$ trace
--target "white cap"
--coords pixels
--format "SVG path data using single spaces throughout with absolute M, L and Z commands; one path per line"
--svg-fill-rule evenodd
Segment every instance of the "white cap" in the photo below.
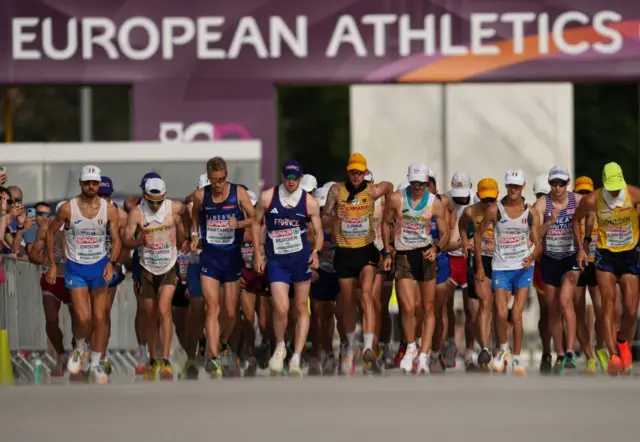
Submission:
M 371 172 L 369 171 L 368 170 L 364 177 L 364 181 L 371 182 L 373 181 L 373 176 Z
M 506 172 L 504 184 L 507 185 L 515 185 L 522 186 L 526 183 L 524 173 L 521 169 L 511 169 Z
M 407 181 L 401 181 L 403 182 L 399 183 L 396 189 L 397 191 L 401 191 L 405 189 L 410 186 L 410 183 Z
M 204 173 L 200 175 L 197 186 L 198 189 L 201 189 L 205 187 L 210 184 L 210 182 L 207 174 L 205 173 Z
M 101 182 L 101 169 L 96 166 L 92 165 L 87 165 L 81 168 L 80 181 L 94 181 Z
M 315 197 L 319 204 L 321 208 L 325 206 L 328 197 L 329 189 L 330 188 L 325 187 L 321 187 L 316 190 L 316 192 Z
M 548 184 L 549 179 L 547 175 L 543 174 L 536 177 L 533 186 L 533 193 L 536 195 L 541 193 L 548 194 L 551 190 L 549 183 Z
M 146 181 L 145 186 L 145 193 L 152 195 L 164 195 L 167 191 L 165 181 L 160 178 L 151 178 Z
M 321 187 L 327 188 L 328 190 L 335 184 L 337 183 L 334 181 L 330 181 L 326 183 Z
M 312 192 L 318 188 L 318 185 L 317 180 L 314 175 L 308 174 L 304 174 L 300 183 L 300 188 L 309 193 Z
M 428 181 L 429 172 L 429 168 L 426 164 L 422 163 L 411 163 L 408 167 L 408 171 L 407 178 L 409 182 L 413 181 L 426 182 Z
M 455 198 L 465 198 L 470 196 L 472 192 L 472 182 L 470 176 L 464 172 L 456 172 L 453 176 L 451 182 L 451 196 Z
M 257 195 L 252 191 L 251 190 L 247 190 L 247 194 L 249 195 L 251 202 L 252 205 L 255 206 L 257 202 Z
M 555 180 L 555 179 L 564 181 L 568 181 L 570 179 L 570 175 L 568 170 L 564 167 L 560 166 L 555 166 L 550 169 L 548 176 L 548 181 Z

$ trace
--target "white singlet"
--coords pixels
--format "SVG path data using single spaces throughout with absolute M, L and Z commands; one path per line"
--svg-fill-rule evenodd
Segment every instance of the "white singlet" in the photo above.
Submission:
M 143 216 L 143 229 L 142 236 L 152 234 L 152 244 L 141 246 L 140 263 L 143 268 L 155 275 L 163 275 L 173 268 L 177 260 L 176 231 L 173 216 L 171 200 L 165 199 L 157 212 L 153 212 L 144 201 L 140 203 L 139 207 Z
M 77 198 L 70 199 L 71 211 L 70 229 L 65 230 L 65 246 L 67 259 L 78 264 L 88 265 L 96 263 L 106 256 L 106 234 L 108 222 L 107 215 L 107 204 L 105 200 L 100 199 L 100 207 L 96 216 L 91 219 L 84 217 L 81 212 L 77 202 Z
M 402 219 L 398 220 L 394 223 L 394 245 L 397 251 L 408 251 L 423 248 L 432 244 L 431 228 L 433 215 L 432 210 L 433 203 L 436 197 L 427 191 L 416 207 L 411 207 L 412 202 L 408 194 L 408 188 L 401 191 L 402 210 Z
M 463 212 L 465 208 L 478 202 L 477 194 L 471 193 L 468 204 L 464 205 L 457 204 L 451 195 L 451 191 L 444 193 L 454 206 L 455 206 L 457 215 L 454 230 L 451 232 L 453 237 L 456 233 L 459 239 L 458 221 L 461 217 Z M 448 255 L 453 256 L 463 256 L 462 250 L 463 249 L 459 248 L 448 253 Z
M 523 213 L 520 217 L 513 219 L 509 218 L 501 202 L 496 203 L 500 214 L 500 219 L 496 222 L 494 227 L 495 247 L 492 264 L 493 270 L 518 270 L 523 268 L 523 261 L 530 253 L 530 248 L 528 244 L 528 240 L 530 232 L 530 227 L 528 218 L 530 211 L 527 204 Z

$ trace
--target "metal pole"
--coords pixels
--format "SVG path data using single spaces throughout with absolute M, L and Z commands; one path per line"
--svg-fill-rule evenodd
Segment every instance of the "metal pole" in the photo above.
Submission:
M 4 115 L 5 137 L 5 143 L 13 143 L 13 113 L 12 104 L 9 92 L 6 88 L 4 92 Z
M 80 126 L 81 140 L 84 142 L 88 142 L 92 140 L 92 89 L 88 86 L 84 86 L 81 88 L 80 111 Z
M 438 178 L 438 189 L 444 192 L 445 190 L 444 183 L 446 183 L 449 176 L 449 172 L 448 167 L 449 167 L 447 155 L 448 155 L 448 138 L 447 99 L 447 83 L 441 83 L 441 138 L 442 172 L 442 176 Z

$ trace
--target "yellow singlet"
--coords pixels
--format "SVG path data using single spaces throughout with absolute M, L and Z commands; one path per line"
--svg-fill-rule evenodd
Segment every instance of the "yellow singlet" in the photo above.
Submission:
M 349 193 L 344 183 L 340 183 L 339 188 L 337 205 L 339 211 L 343 206 L 345 209 L 345 217 L 337 222 L 336 235 L 336 246 L 344 248 L 360 248 L 368 245 L 374 242 L 375 238 L 375 232 L 374 211 L 375 201 L 372 194 L 372 188 L 370 184 L 363 190 L 355 195 L 355 197 L 351 202 L 347 202 Z
M 598 224 L 598 239 L 597 248 L 611 251 L 612 252 L 623 252 L 633 250 L 637 245 L 639 236 L 638 223 L 638 215 L 635 208 L 630 199 L 628 191 L 625 192 L 625 200 L 622 207 L 610 208 L 604 199 L 602 193 L 602 189 L 596 189 L 596 212 Z

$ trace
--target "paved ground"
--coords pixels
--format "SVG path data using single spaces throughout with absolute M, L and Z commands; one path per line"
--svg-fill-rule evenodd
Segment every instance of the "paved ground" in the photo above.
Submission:
M 640 390 L 640 379 L 636 377 L 611 378 L 603 375 L 589 377 L 576 375 L 559 378 L 531 375 L 523 378 L 510 375 L 468 375 L 456 373 L 428 377 L 404 376 L 393 373 L 377 378 L 267 378 L 144 383 L 125 377 L 117 377 L 112 384 L 105 386 L 83 384 L 65 385 L 22 386 L 0 389 L 0 427 L 3 441 L 96 442 L 207 440 L 283 442 L 296 439 L 312 442 L 364 440 L 368 442 L 422 439 L 483 442 L 498 438 L 522 442 L 546 440 L 559 441 L 601 442 L 613 436 L 620 440 L 629 440 L 638 434 L 637 407 Z

